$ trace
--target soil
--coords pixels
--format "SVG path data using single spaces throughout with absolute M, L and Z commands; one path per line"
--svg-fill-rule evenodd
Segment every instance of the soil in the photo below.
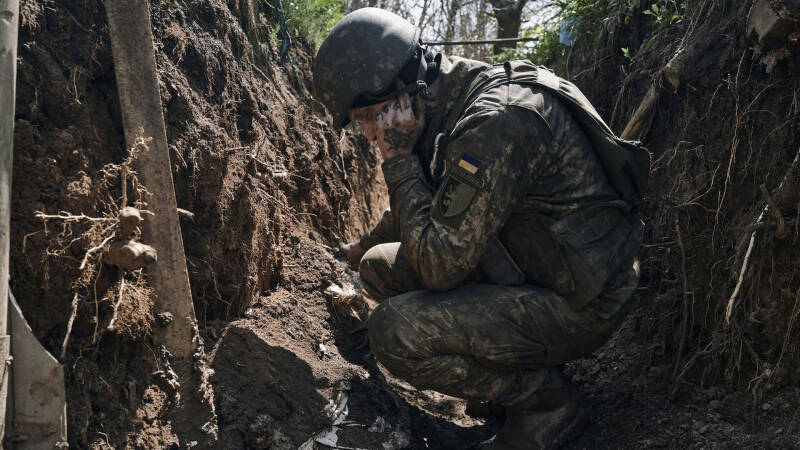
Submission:
M 223 448 L 466 448 L 493 435 L 501 418 L 479 419 L 465 415 L 465 401 L 415 389 L 377 366 L 359 330 L 338 311 L 325 289 L 354 283 L 353 273 L 334 257 L 336 243 L 354 239 L 379 218 L 387 203 L 378 154 L 357 131 L 333 132 L 323 106 L 311 96 L 310 67 L 313 48 L 297 37 L 287 59 L 280 56 L 276 13 L 267 3 L 250 0 L 151 1 L 158 71 L 178 206 L 193 213 L 181 219 L 192 293 L 214 393 L 216 441 L 193 443 L 178 430 L 164 356 L 151 332 L 160 315 L 152 298 L 122 305 L 135 320 L 116 332 L 96 333 L 111 321 L 115 287 L 125 275 L 101 262 L 90 290 L 76 288 L 85 251 L 99 241 L 88 223 L 41 222 L 35 212 L 85 214 L 96 218 L 114 215 L 122 191 L 101 170 L 126 159 L 105 11 L 98 0 L 36 0 L 23 3 L 19 50 L 12 219 L 11 287 L 38 338 L 55 356 L 60 354 L 74 295 L 79 299 L 71 340 L 63 357 L 68 395 L 69 444 L 76 448 L 160 448 L 200 446 Z M 568 371 L 592 404 L 594 420 L 584 434 L 566 448 L 800 448 L 800 333 L 797 328 L 800 257 L 797 232 L 779 241 L 774 220 L 762 226 L 730 323 L 723 317 L 743 259 L 741 244 L 765 204 L 760 184 L 772 192 L 789 225 L 797 226 L 795 190 L 778 189 L 800 142 L 798 58 L 772 58 L 746 35 L 746 17 L 752 2 L 700 1 L 648 47 L 648 18 L 636 18 L 594 45 L 576 48 L 567 69 L 617 131 L 622 129 L 655 75 L 684 41 L 696 43 L 680 88 L 665 93 L 645 141 L 655 160 L 644 218 L 648 226 L 637 309 L 607 345 L 590 357 L 569 364 Z M 333 431 L 330 413 L 346 403 L 347 413 Z M 619 47 L 638 48 L 632 62 L 616 51 Z M 782 46 L 791 55 L 800 55 L 797 40 Z M 10 430 L 7 445 L 19 438 Z

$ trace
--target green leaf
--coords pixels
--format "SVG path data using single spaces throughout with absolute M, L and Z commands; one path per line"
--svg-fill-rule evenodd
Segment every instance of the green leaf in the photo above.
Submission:
M 661 32 L 660 32 L 658 33 L 657 33 L 648 40 L 645 45 L 644 48 L 645 51 L 649 50 L 649 49 L 659 36 L 660 36 Z

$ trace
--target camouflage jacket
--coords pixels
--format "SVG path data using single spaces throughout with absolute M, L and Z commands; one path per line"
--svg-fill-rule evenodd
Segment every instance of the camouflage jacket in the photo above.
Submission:
M 379 224 L 360 240 L 365 249 L 382 242 L 399 241 L 404 255 L 429 290 L 447 290 L 464 281 L 479 265 L 495 241 L 499 241 L 518 266 L 525 281 L 553 288 L 558 292 L 574 290 L 582 281 L 574 265 L 589 258 L 595 267 L 582 268 L 591 272 L 630 258 L 640 238 L 619 208 L 605 208 L 618 200 L 588 139 L 563 102 L 543 89 L 510 83 L 492 86 L 480 91 L 469 104 L 460 107 L 467 89 L 475 78 L 490 66 L 476 61 L 453 57 L 442 58 L 440 69 L 441 85 L 438 96 L 438 110 L 429 118 L 415 154 L 398 156 L 385 161 L 382 166 L 390 197 L 390 207 Z M 436 150 L 436 137 L 448 131 L 446 148 Z M 570 251 L 564 252 L 565 241 Z

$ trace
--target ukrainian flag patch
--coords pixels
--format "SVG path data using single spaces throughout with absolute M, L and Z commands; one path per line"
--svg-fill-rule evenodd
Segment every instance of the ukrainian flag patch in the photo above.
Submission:
M 477 159 L 463 152 L 460 161 L 459 159 L 458 166 L 465 170 L 470 174 L 475 175 L 480 167 L 482 163 Z

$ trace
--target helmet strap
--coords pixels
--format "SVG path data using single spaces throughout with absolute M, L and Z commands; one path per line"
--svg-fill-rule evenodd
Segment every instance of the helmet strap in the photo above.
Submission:
M 403 94 L 415 95 L 422 92 L 427 93 L 427 83 L 422 80 L 417 80 L 416 83 L 412 83 L 385 95 L 375 96 L 368 94 L 364 94 L 364 97 L 372 103 L 378 103 L 395 98 Z

